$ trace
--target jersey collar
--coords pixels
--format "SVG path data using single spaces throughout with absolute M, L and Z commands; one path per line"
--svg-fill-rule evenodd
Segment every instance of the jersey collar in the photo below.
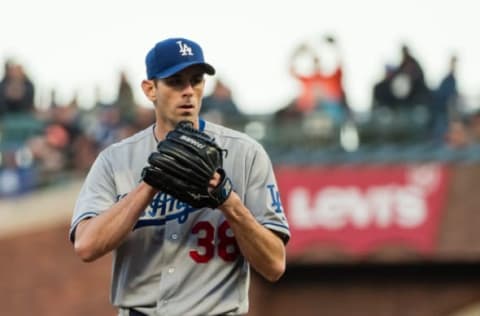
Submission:
M 206 124 L 204 119 L 200 118 L 199 119 L 199 131 L 203 132 L 205 128 L 205 126 Z

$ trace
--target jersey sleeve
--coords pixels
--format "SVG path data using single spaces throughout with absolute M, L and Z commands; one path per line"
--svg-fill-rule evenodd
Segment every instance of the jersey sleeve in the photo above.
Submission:
M 284 212 L 276 180 L 271 162 L 267 154 L 264 149 L 260 147 L 254 153 L 249 164 L 251 167 L 248 177 L 245 199 L 245 204 L 250 210 L 262 225 L 275 232 L 281 236 L 286 244 L 290 237 L 290 233 L 288 223 L 286 218 Z
M 103 212 L 116 202 L 116 192 L 112 169 L 106 157 L 106 153 L 102 152 L 97 158 L 89 171 L 78 196 L 75 206 L 71 222 L 69 234 L 71 242 L 74 242 L 74 233 L 78 223 L 85 219 L 96 216 Z

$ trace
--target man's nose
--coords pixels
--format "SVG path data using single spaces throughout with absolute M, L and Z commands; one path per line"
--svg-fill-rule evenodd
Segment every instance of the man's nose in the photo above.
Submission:
M 184 91 L 182 91 L 184 95 L 193 95 L 194 93 L 194 88 L 192 83 L 190 82 L 186 82 L 184 85 L 183 90 Z

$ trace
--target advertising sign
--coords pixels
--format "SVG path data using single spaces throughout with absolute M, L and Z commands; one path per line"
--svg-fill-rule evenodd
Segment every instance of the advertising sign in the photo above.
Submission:
M 277 167 L 276 173 L 285 212 L 289 222 L 292 235 L 288 248 L 290 256 L 299 255 L 310 249 L 330 248 L 338 249 L 353 255 L 362 255 L 367 254 L 381 247 L 404 247 L 418 253 L 427 254 L 434 251 L 441 215 L 446 199 L 448 172 L 447 166 L 436 164 L 427 165 L 399 165 L 363 166 Z

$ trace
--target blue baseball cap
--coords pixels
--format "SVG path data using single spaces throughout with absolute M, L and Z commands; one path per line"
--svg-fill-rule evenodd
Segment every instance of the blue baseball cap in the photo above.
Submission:
M 215 69 L 209 64 L 205 62 L 202 49 L 196 42 L 183 38 L 170 38 L 159 42 L 150 50 L 146 56 L 146 70 L 148 79 L 163 79 L 169 77 L 186 68 L 193 65 L 202 65 L 205 69 L 205 73 L 211 75 L 215 75 Z

